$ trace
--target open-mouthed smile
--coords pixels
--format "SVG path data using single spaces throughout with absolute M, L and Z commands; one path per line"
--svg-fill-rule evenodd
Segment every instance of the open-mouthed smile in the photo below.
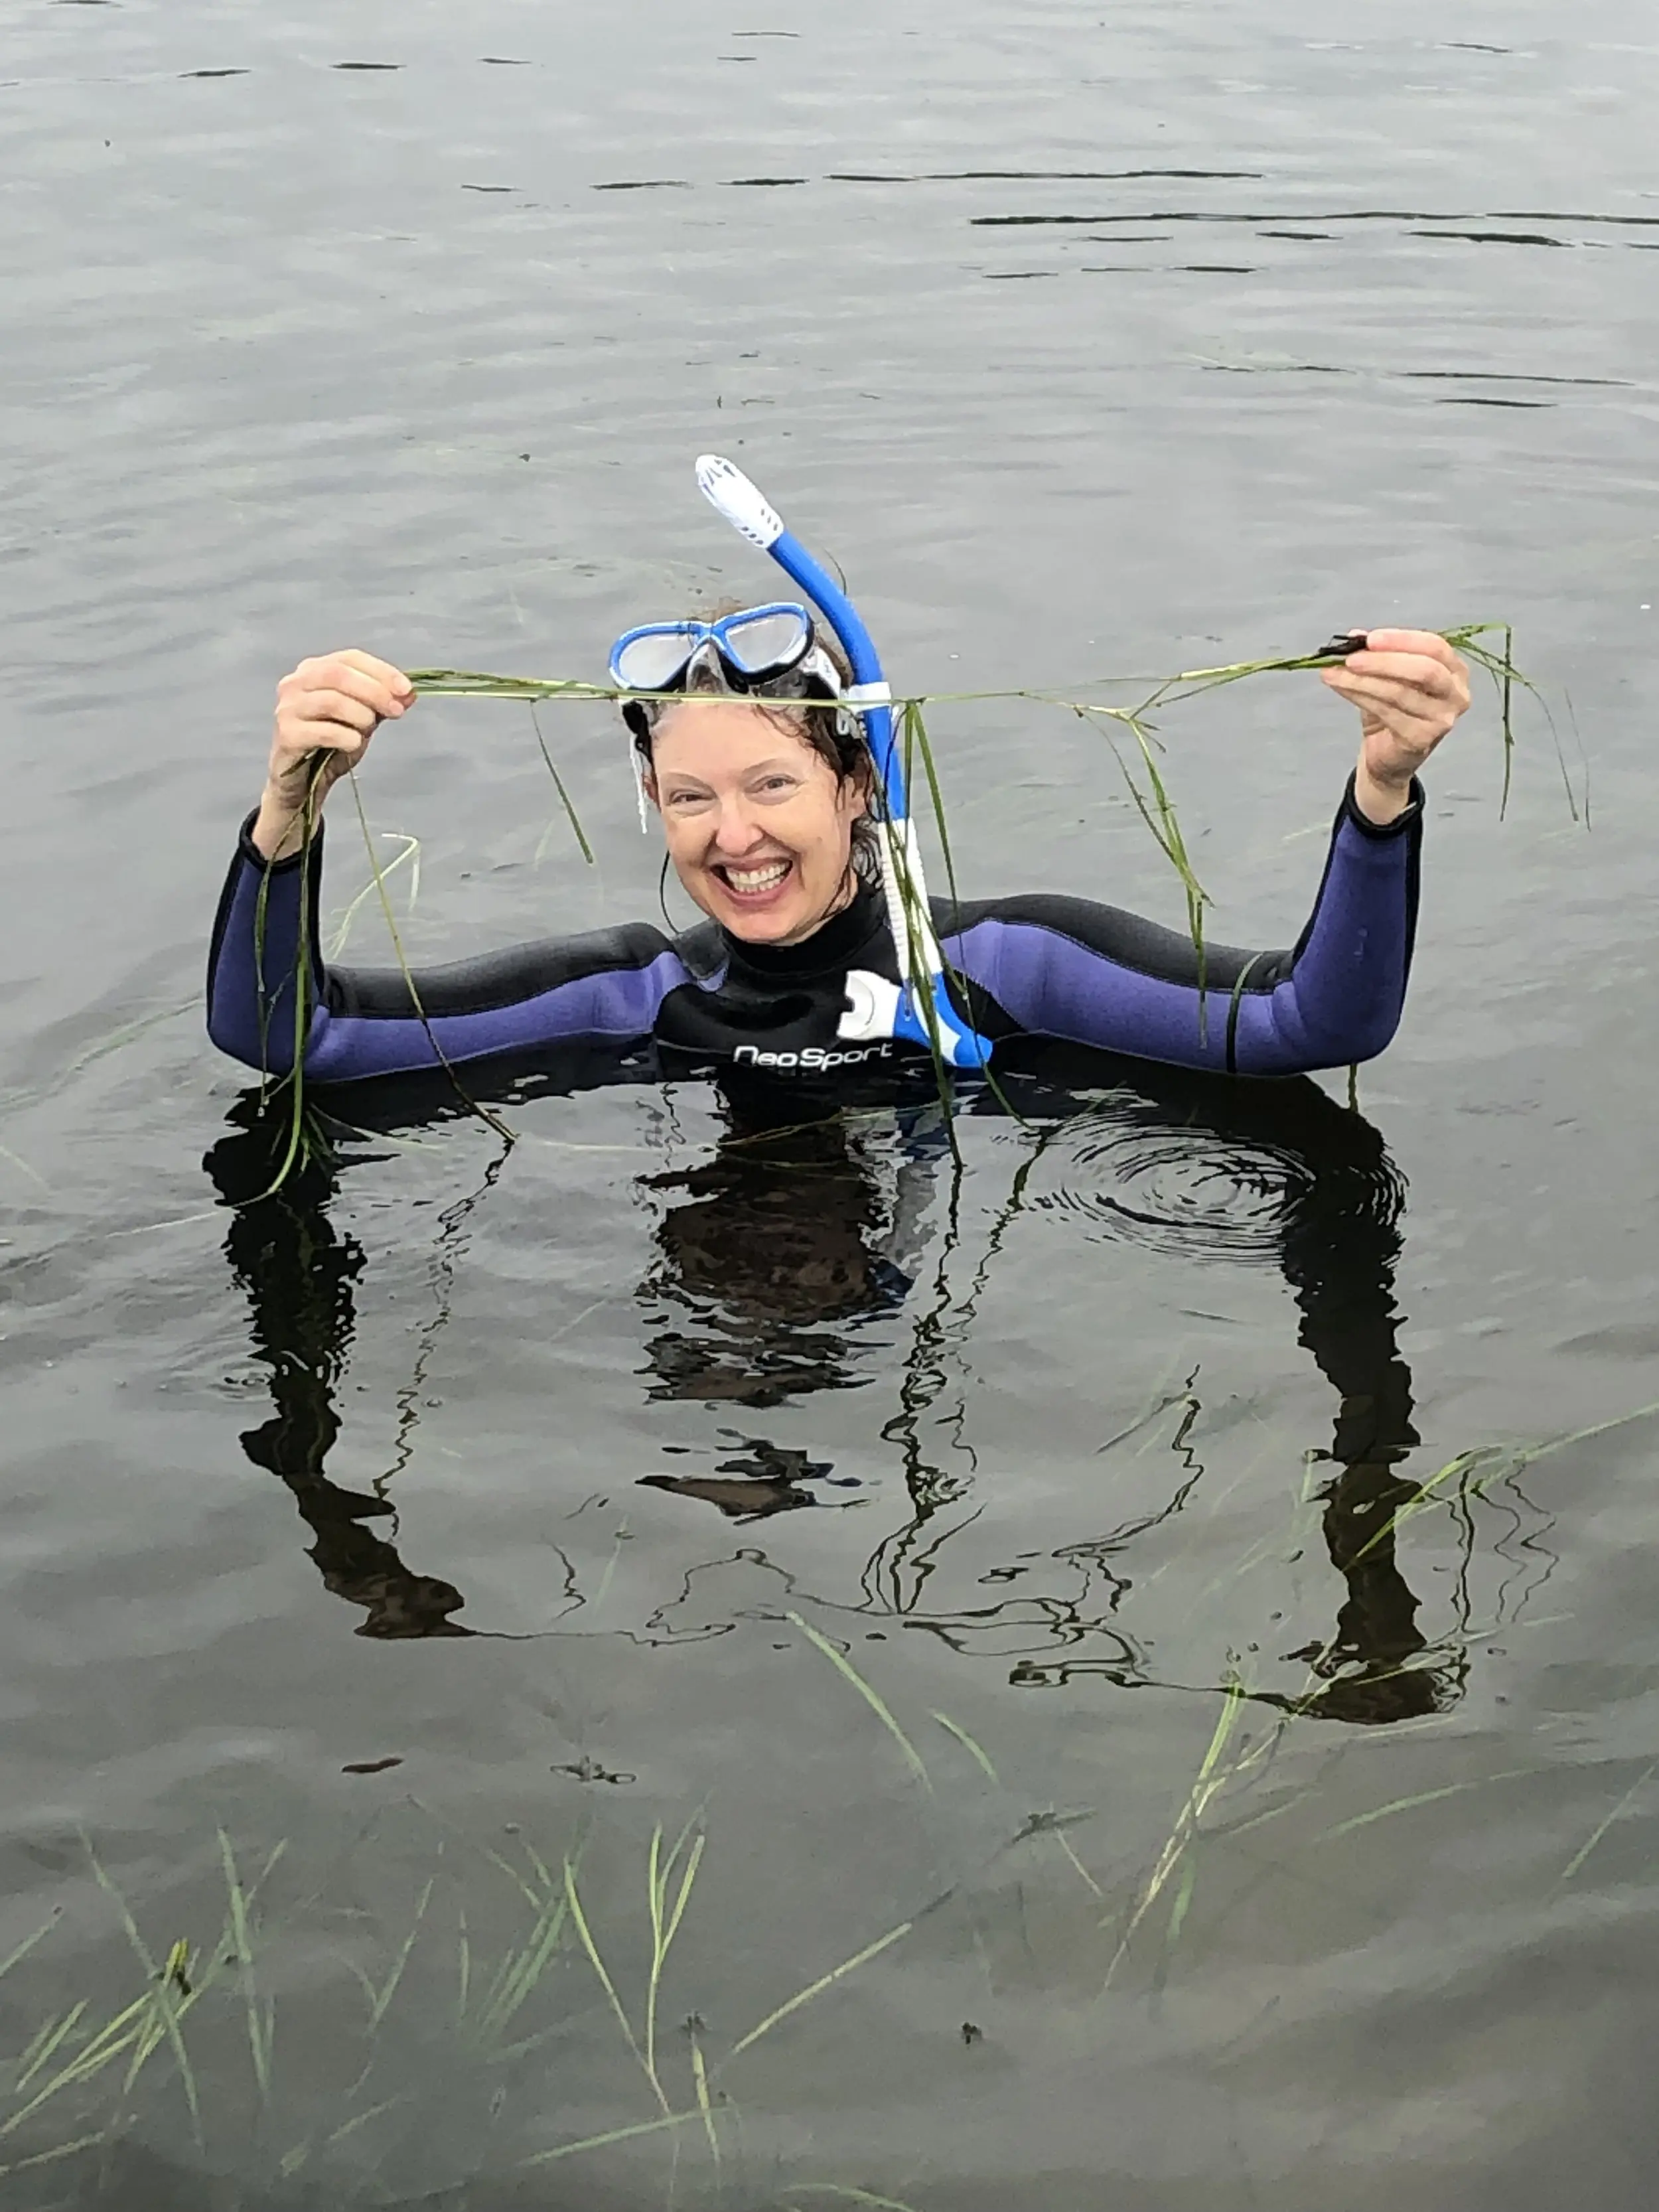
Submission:
M 746 902 L 759 902 L 776 893 L 793 872 L 793 861 L 787 858 L 770 860 L 749 866 L 738 866 L 727 863 L 717 864 L 712 871 L 733 896 Z

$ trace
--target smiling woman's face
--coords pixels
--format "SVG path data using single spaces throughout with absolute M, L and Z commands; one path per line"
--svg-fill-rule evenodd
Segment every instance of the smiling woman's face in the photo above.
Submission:
M 790 945 L 801 941 L 850 899 L 856 886 L 851 868 L 853 824 L 866 809 L 866 793 L 854 781 L 840 781 L 826 760 L 780 717 L 744 699 L 692 696 L 662 714 L 654 727 L 647 791 L 661 814 L 670 857 L 684 886 L 700 908 L 737 936 L 757 944 Z

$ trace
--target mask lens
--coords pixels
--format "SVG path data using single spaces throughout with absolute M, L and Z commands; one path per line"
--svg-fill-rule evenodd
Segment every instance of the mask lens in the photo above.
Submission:
M 721 626 L 723 651 L 734 667 L 747 676 L 756 677 L 792 667 L 805 653 L 811 636 L 806 620 L 799 610 L 785 609 L 733 618 Z
M 693 625 L 644 633 L 620 643 L 612 658 L 611 671 L 616 681 L 624 690 L 654 691 L 670 689 L 684 672 L 699 633 Z

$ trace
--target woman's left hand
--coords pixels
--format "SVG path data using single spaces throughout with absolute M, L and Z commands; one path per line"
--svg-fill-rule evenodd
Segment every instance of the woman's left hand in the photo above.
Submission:
M 1396 818 L 1409 802 L 1412 779 L 1470 703 L 1468 670 L 1463 659 L 1443 638 L 1433 632 L 1386 629 L 1366 632 L 1366 647 L 1322 672 L 1323 683 L 1358 708 L 1363 728 L 1354 796 L 1362 812 L 1380 825 Z

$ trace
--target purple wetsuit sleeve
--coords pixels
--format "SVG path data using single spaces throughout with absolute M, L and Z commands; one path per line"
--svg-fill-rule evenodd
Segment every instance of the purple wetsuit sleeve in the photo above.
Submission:
M 1414 785 L 1411 805 L 1396 822 L 1379 828 L 1357 811 L 1351 784 L 1337 817 L 1314 913 L 1292 951 L 1257 953 L 1220 945 L 1207 946 L 1201 968 L 1189 939 L 1116 909 L 1081 900 L 1045 896 L 1004 900 L 963 910 L 957 930 L 945 937 L 945 958 L 1001 1012 L 1012 1031 L 1050 1036 L 1174 1064 L 1249 1074 L 1283 1076 L 1370 1059 L 1388 1044 L 1398 1024 L 1409 971 L 1417 908 L 1423 795 Z
M 343 1082 L 583 1040 L 628 1041 L 649 1035 L 665 993 L 689 979 L 684 966 L 661 933 L 641 924 L 533 945 L 413 974 L 415 996 L 401 971 L 330 969 L 320 957 L 318 904 L 321 864 L 320 840 L 313 846 L 307 867 L 299 857 L 267 866 L 245 830 L 221 898 L 210 956 L 207 1000 L 208 1032 L 220 1048 L 264 1073 L 288 1073 L 302 1036 L 304 1072 L 317 1082 Z

